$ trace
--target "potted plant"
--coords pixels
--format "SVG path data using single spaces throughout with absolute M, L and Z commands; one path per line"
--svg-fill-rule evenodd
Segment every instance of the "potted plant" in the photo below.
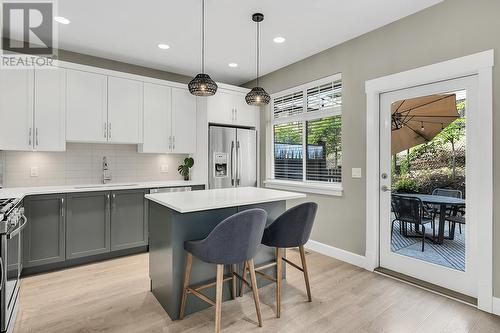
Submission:
M 183 164 L 179 165 L 178 170 L 179 173 L 183 176 L 185 181 L 188 181 L 190 177 L 189 171 L 190 173 L 190 168 L 193 167 L 194 163 L 194 159 L 190 157 L 186 158 L 185 157 Z

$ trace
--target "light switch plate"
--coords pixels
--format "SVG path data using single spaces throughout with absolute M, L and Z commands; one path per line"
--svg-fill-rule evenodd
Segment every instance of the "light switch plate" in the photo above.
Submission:
M 360 168 L 352 168 L 352 178 L 362 178 L 362 169 Z
M 31 177 L 38 177 L 38 167 L 36 166 L 32 166 L 30 169 L 30 173 Z
M 161 173 L 168 173 L 168 165 L 164 164 L 166 165 L 161 165 L 160 170 Z

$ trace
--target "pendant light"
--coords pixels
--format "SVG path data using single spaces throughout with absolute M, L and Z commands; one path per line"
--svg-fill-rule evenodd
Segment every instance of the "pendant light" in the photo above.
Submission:
M 211 96 L 215 94 L 218 87 L 216 83 L 212 80 L 208 74 L 205 74 L 205 0 L 202 0 L 202 28 L 201 59 L 201 73 L 196 75 L 189 83 L 188 86 L 190 93 L 196 96 Z
M 255 106 L 263 106 L 269 104 L 270 100 L 270 95 L 261 87 L 259 87 L 259 68 L 260 62 L 259 64 L 260 56 L 260 24 L 264 19 L 264 15 L 260 13 L 256 13 L 252 15 L 252 20 L 257 23 L 257 52 L 256 56 L 257 68 L 257 75 L 256 80 L 257 86 L 251 89 L 251 91 L 246 95 L 245 99 L 247 104 Z

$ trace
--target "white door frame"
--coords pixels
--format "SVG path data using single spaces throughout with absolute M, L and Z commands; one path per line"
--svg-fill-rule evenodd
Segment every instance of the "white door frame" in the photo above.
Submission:
M 488 312 L 492 312 L 493 291 L 493 241 L 492 237 L 493 229 L 493 182 L 492 103 L 493 94 L 492 87 L 492 68 L 494 64 L 494 51 L 490 50 L 466 56 L 367 81 L 364 86 L 367 95 L 366 156 L 366 269 L 373 270 L 379 266 L 379 211 L 380 193 L 379 136 L 380 94 L 393 91 L 457 78 L 474 74 L 478 75 L 478 109 L 481 113 L 480 120 L 482 147 L 472 147 L 480 150 L 482 159 L 473 172 L 474 182 L 478 183 L 481 190 L 473 194 L 477 199 L 478 205 L 474 219 L 482 222 L 477 225 L 477 239 L 476 244 L 478 287 L 477 285 L 478 308 Z

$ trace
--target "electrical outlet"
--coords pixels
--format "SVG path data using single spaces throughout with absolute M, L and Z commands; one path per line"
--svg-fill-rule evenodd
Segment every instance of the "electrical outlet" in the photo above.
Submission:
M 168 173 L 168 165 L 164 164 L 166 165 L 161 165 L 160 170 L 161 173 Z
M 30 173 L 31 177 L 38 177 L 39 173 L 38 175 L 38 167 L 36 166 L 32 166 L 30 169 Z

